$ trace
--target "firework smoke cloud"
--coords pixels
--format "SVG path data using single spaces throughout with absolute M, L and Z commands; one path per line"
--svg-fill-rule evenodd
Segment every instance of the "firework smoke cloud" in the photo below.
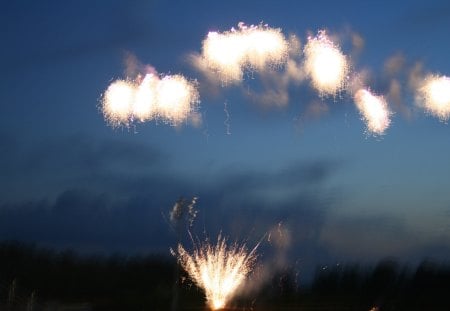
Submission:
M 382 135 L 386 130 L 389 126 L 391 122 L 390 118 L 392 114 L 388 107 L 387 103 L 383 97 L 374 95 L 368 90 L 364 89 L 361 89 L 356 92 L 354 97 L 356 105 L 363 119 L 366 123 L 367 128 L 368 132 L 374 135 Z
M 102 101 L 102 110 L 105 118 L 113 127 L 120 126 L 129 126 L 133 121 L 142 122 L 154 120 L 160 120 L 165 123 L 177 126 L 186 121 L 195 114 L 199 101 L 199 96 L 196 82 L 187 80 L 183 75 L 167 75 L 160 77 L 152 73 L 148 73 L 144 77 L 139 76 L 134 80 L 117 80 L 112 82 L 105 92 Z
M 310 76 L 313 87 L 322 95 L 336 95 L 339 91 L 344 89 L 347 76 L 349 71 L 349 67 L 347 58 L 333 41 L 331 41 L 324 30 L 321 30 L 316 37 L 309 37 L 304 49 L 305 61 L 305 71 Z
M 450 117 L 450 78 L 446 76 L 430 75 L 424 79 L 421 86 L 418 89 L 417 93 L 418 101 L 417 99 L 418 104 L 424 108 L 426 112 L 438 118 L 443 121 L 447 121 Z
M 276 66 L 282 64 L 286 61 L 288 54 L 288 43 L 280 29 L 271 28 L 266 25 L 251 26 L 247 26 L 243 23 L 239 23 L 238 28 L 233 28 L 229 31 L 223 32 L 209 32 L 205 40 L 203 41 L 201 59 L 208 69 L 218 74 L 222 82 L 227 83 L 236 83 L 242 81 L 245 70 L 255 71 L 261 71 L 271 66 Z

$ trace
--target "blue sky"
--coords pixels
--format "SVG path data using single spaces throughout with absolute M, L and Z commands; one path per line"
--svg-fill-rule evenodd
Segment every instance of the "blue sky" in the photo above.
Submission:
M 352 54 L 353 70 L 371 72 L 372 89 L 379 94 L 387 94 L 389 79 L 383 70 L 387 60 L 399 54 L 406 64 L 399 78 L 406 91 L 408 73 L 419 61 L 426 72 L 450 75 L 450 44 L 447 39 L 450 26 L 450 4 L 445 1 L 313 1 L 68 1 L 15 1 L 2 5 L 0 28 L 2 38 L 0 100 L 0 238 L 20 240 L 58 248 L 72 247 L 83 252 L 166 252 L 174 246 L 175 238 L 163 216 L 180 196 L 199 196 L 195 230 L 213 235 L 221 230 L 225 235 L 252 242 L 281 224 L 290 243 L 282 250 L 292 262 L 304 262 L 304 269 L 316 263 L 332 263 L 348 260 L 374 261 L 390 256 L 409 263 L 428 257 L 447 260 L 450 255 L 450 152 L 448 124 L 426 115 L 414 104 L 414 96 L 405 91 L 401 98 L 409 116 L 397 109 L 391 126 L 382 138 L 368 136 L 351 97 L 345 94 L 338 98 L 320 98 L 307 82 L 289 86 L 289 103 L 284 108 L 262 107 L 252 95 L 262 87 L 259 77 L 244 80 L 241 86 L 214 87 L 190 64 L 188 55 L 201 52 L 201 43 L 209 30 L 225 31 L 242 21 L 248 24 L 268 23 L 272 27 L 281 28 L 285 35 L 295 34 L 304 45 L 308 34 L 324 29 L 345 39 L 341 43 L 345 53 Z M 198 128 L 188 125 L 176 128 L 160 123 L 139 124 L 134 128 L 110 128 L 99 110 L 99 101 L 110 81 L 124 77 L 126 55 L 131 53 L 143 64 L 149 64 L 164 74 L 179 73 L 199 81 L 203 124 Z M 307 114 L 311 102 L 325 104 L 328 112 L 316 117 Z M 346 39 L 352 34 L 358 34 L 365 42 L 357 54 Z M 227 131 L 225 103 L 229 114 L 229 135 Z M 266 259 L 275 246 L 268 242 Z

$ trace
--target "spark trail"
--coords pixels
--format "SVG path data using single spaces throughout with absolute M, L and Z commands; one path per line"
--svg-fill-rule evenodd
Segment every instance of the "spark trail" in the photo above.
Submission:
M 450 78 L 446 76 L 429 75 L 423 82 L 417 93 L 419 103 L 427 112 L 443 121 L 447 121 L 450 117 Z
M 389 126 L 391 122 L 390 117 L 392 114 L 388 108 L 387 103 L 383 97 L 374 95 L 368 90 L 364 89 L 359 89 L 354 96 L 356 105 L 363 119 L 366 123 L 368 131 L 375 135 L 382 135 L 386 130 Z
M 318 90 L 321 95 L 335 95 L 344 88 L 349 69 L 348 60 L 337 45 L 331 41 L 324 30 L 318 32 L 317 37 L 309 37 L 304 49 L 305 59 L 305 71 L 310 77 L 314 88 Z
M 206 63 L 208 68 L 218 74 L 224 83 L 241 81 L 245 70 L 255 70 L 259 71 L 264 70 L 268 67 L 283 63 L 287 60 L 288 52 L 288 43 L 280 29 L 271 28 L 266 25 L 253 26 L 247 26 L 243 23 L 239 23 L 237 30 L 233 28 L 229 31 L 223 32 L 209 32 L 202 45 L 202 58 Z
M 228 104 L 226 100 L 224 103 L 224 107 L 225 119 L 224 124 L 226 129 L 226 133 L 227 135 L 231 135 L 230 126 L 231 128 L 230 121 L 230 114 L 228 110 Z
M 127 126 L 134 121 L 143 122 L 154 120 L 159 120 L 172 125 L 178 125 L 187 120 L 196 109 L 199 102 L 199 95 L 196 83 L 188 80 L 183 75 L 166 75 L 161 78 L 153 74 L 146 74 L 143 79 L 140 75 L 134 80 L 117 80 L 111 83 L 105 92 L 102 101 L 102 108 L 104 116 L 108 123 L 115 127 L 123 125 Z
M 208 306 L 213 310 L 221 309 L 225 307 L 230 300 L 234 297 L 238 288 L 243 282 L 254 266 L 257 257 L 255 253 L 258 245 L 249 253 L 244 245 L 235 244 L 231 245 L 227 245 L 227 240 L 219 235 L 217 240 L 217 244 L 213 245 L 207 241 L 204 243 L 194 244 L 194 250 L 191 254 L 186 251 L 180 243 L 178 246 L 178 260 L 181 265 L 188 273 L 190 277 L 198 286 L 204 290 Z

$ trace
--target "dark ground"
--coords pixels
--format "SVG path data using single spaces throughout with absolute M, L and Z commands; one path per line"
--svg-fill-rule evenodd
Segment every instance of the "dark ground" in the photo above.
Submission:
M 187 275 L 181 272 L 178 284 L 176 282 L 176 258 L 152 255 L 137 257 L 126 257 L 121 255 L 84 257 L 70 251 L 58 252 L 13 242 L 2 242 L 0 246 L 0 310 L 11 311 L 38 311 L 42 310 L 69 311 L 118 310 L 122 311 L 145 310 L 207 310 L 201 290 L 186 279 Z M 418 310 L 425 311 L 450 310 L 450 264 L 425 261 L 415 268 L 409 268 L 392 260 L 385 260 L 372 267 L 355 264 L 342 265 L 324 270 L 318 268 L 311 284 L 299 286 L 295 279 L 295 271 L 288 269 L 274 273 L 273 278 L 261 287 L 257 294 L 250 298 L 237 298 L 230 310 L 368 310 Z M 178 293 L 178 303 L 174 305 L 175 293 Z

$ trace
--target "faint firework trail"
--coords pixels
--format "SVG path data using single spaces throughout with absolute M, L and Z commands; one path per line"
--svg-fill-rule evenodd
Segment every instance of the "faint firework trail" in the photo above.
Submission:
M 152 120 L 159 120 L 172 125 L 178 125 L 187 120 L 195 113 L 199 100 L 199 95 L 196 82 L 187 80 L 183 75 L 167 75 L 160 78 L 156 75 L 151 73 L 145 75 L 143 79 L 140 75 L 134 80 L 117 80 L 112 82 L 105 92 L 102 101 L 102 108 L 104 116 L 108 123 L 114 127 L 119 126 L 129 126 L 133 121 L 144 122 Z
M 230 131 L 231 126 L 230 121 L 230 114 L 228 108 L 228 104 L 226 100 L 224 103 L 224 107 L 225 119 L 224 124 L 226 129 L 226 133 L 227 135 L 231 135 L 231 129 Z
M 233 82 L 241 82 L 245 69 L 261 71 L 271 66 L 275 66 L 283 63 L 287 60 L 288 52 L 288 43 L 280 29 L 271 28 L 266 25 L 253 26 L 247 26 L 243 23 L 239 23 L 237 30 L 233 28 L 229 31 L 223 32 L 209 32 L 205 40 L 203 41 L 201 57 L 209 69 L 217 73 L 224 83 Z
M 349 70 L 348 60 L 336 44 L 331 41 L 324 30 L 321 30 L 316 37 L 309 37 L 304 49 L 305 59 L 305 71 L 310 77 L 314 88 L 318 90 L 321 95 L 336 95 L 340 90 L 344 89 L 346 80 Z
M 392 113 L 388 108 L 387 103 L 383 97 L 374 95 L 368 90 L 364 89 L 361 89 L 356 92 L 354 97 L 356 105 L 361 115 L 367 126 L 367 130 L 371 133 L 375 135 L 382 135 L 386 130 L 389 126 L 391 122 L 390 118 Z
M 188 253 L 180 243 L 178 246 L 178 260 L 181 266 L 186 270 L 193 282 L 205 291 L 205 295 L 208 306 L 213 310 L 223 309 L 235 295 L 237 290 L 254 267 L 257 258 L 256 251 L 259 244 L 248 253 L 245 244 L 239 245 L 235 243 L 231 245 L 227 245 L 227 240 L 219 234 L 216 245 L 212 244 L 207 240 L 203 243 L 193 243 L 194 247 L 192 254 Z
M 424 79 L 421 86 L 417 90 L 418 103 L 430 114 L 438 118 L 443 121 L 447 121 L 450 117 L 450 78 L 446 76 L 430 75 Z

